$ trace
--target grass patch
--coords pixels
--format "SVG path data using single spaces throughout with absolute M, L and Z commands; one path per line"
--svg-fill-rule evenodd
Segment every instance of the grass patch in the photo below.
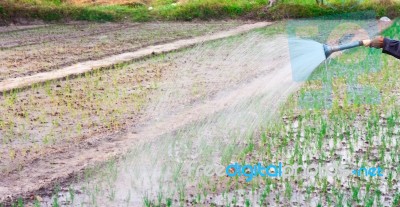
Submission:
M 343 4 L 338 3 L 334 4 L 326 5 L 322 5 L 302 3 L 285 3 L 279 4 L 269 10 L 269 11 L 266 15 L 271 19 L 296 18 L 304 18 L 321 16 L 337 14 L 341 14 L 362 11 L 374 11 L 378 17 L 384 16 L 388 16 L 392 18 L 399 16 L 400 10 L 400 3 L 380 4 L 370 2 L 366 2 L 362 4 L 353 4 L 349 3 Z
M 6 1 L 4 2 L 0 2 L 0 5 L 3 11 L 1 14 L 2 18 L 5 22 L 9 22 L 17 20 L 21 18 L 24 19 L 39 19 L 48 22 L 54 21 L 69 20 L 98 21 L 98 22 L 111 21 L 118 21 L 127 19 L 133 21 L 147 21 L 149 18 L 147 7 L 141 6 L 134 7 L 114 5 L 104 6 L 77 6 L 66 4 L 34 4 L 25 2 L 23 3 L 16 3 L 12 1 Z
M 384 1 L 384 3 L 377 3 L 374 1 L 363 1 L 362 4 L 354 4 L 353 1 L 336 1 L 322 5 L 318 4 L 311 0 L 303 1 L 282 1 L 271 8 L 267 8 L 269 0 L 191 0 L 187 1 L 165 0 L 156 0 L 145 3 L 135 1 L 126 3 L 106 5 L 100 4 L 74 4 L 57 0 L 5 0 L 0 3 L 0 9 L 2 19 L 9 22 L 18 18 L 35 19 L 41 19 L 45 21 L 58 21 L 63 19 L 70 20 L 103 21 L 119 21 L 123 20 L 138 21 L 161 20 L 183 20 L 187 21 L 195 19 L 207 20 L 212 19 L 235 18 L 267 19 L 272 20 L 276 20 L 288 18 L 303 18 L 370 10 L 374 11 L 379 16 L 385 16 L 394 17 L 400 15 L 400 4 L 389 1 Z
M 210 19 L 227 18 L 225 17 L 233 18 L 237 18 L 256 10 L 260 10 L 262 8 L 267 4 L 268 0 L 245 1 L 223 0 L 225 1 L 203 0 L 194 0 L 187 3 L 176 6 L 175 4 L 161 6 L 154 11 L 155 15 L 159 18 L 170 20 L 182 20 L 203 19 L 205 20 Z

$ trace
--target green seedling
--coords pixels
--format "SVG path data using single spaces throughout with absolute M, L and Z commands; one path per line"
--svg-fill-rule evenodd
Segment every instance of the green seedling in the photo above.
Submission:
M 358 203 L 360 201 L 359 196 L 360 186 L 351 186 L 352 194 L 352 200 Z

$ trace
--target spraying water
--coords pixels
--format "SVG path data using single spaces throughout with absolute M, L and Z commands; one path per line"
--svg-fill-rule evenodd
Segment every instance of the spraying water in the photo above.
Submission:
M 326 58 L 323 44 L 317 42 L 312 40 L 308 40 L 295 38 L 290 38 L 289 40 L 290 62 L 291 63 L 293 80 L 298 82 L 302 82 L 307 80 L 312 73 Z
M 222 40 L 197 46 L 186 51 L 168 55 L 160 60 L 153 60 L 141 65 L 134 64 L 129 67 L 160 67 L 160 70 L 166 70 L 161 81 L 156 83 L 158 90 L 153 94 L 151 102 L 147 108 L 147 121 L 140 129 L 127 135 L 132 137 L 136 146 L 126 158 L 102 171 L 105 175 L 77 184 L 78 188 L 86 188 L 85 192 L 76 197 L 77 202 L 93 205 L 100 204 L 111 206 L 120 206 L 126 203 L 130 206 L 142 206 L 147 198 L 153 200 L 159 196 L 164 198 L 191 197 L 186 192 L 196 195 L 203 189 L 194 190 L 189 186 L 197 186 L 211 180 L 215 175 L 224 176 L 224 167 L 234 160 L 240 151 L 238 145 L 248 142 L 254 132 L 264 127 L 274 116 L 281 103 L 301 84 L 292 81 L 286 36 L 267 37 L 256 32 L 241 36 Z M 208 175 L 211 168 L 212 175 Z
M 326 59 L 335 52 L 336 52 L 353 48 L 358 47 L 363 45 L 363 41 L 350 42 L 350 43 L 334 46 L 330 46 L 323 44 L 317 42 L 312 40 L 307 40 L 295 38 L 289 38 L 289 44 L 290 54 L 292 69 L 293 81 L 306 81 L 315 69 Z

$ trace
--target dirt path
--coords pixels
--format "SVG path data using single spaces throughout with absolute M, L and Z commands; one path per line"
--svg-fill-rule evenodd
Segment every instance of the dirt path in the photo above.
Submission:
M 221 32 L 215 34 L 192 38 L 193 39 L 180 40 L 170 43 L 159 45 L 146 47 L 136 51 L 112 56 L 99 60 L 83 62 L 67 67 L 58 70 L 36 74 L 31 76 L 7 79 L 0 82 L 0 91 L 9 91 L 13 89 L 26 87 L 34 84 L 56 79 L 60 79 L 66 77 L 85 73 L 86 72 L 103 67 L 108 67 L 116 64 L 139 59 L 152 55 L 169 52 L 188 47 L 204 42 L 220 39 L 240 34 L 257 28 L 261 28 L 273 24 L 270 22 L 258 22 L 260 23 L 242 25 L 232 30 Z

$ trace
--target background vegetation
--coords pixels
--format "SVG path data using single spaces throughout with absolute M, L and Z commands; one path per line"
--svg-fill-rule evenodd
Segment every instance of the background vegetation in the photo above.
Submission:
M 231 18 L 262 19 L 269 19 L 298 18 L 334 14 L 352 11 L 358 11 L 373 10 L 380 16 L 386 15 L 390 17 L 398 16 L 400 12 L 400 5 L 399 1 L 389 0 L 325 0 L 324 2 L 312 0 L 282 0 L 277 2 L 273 7 L 269 8 L 269 0 L 4 0 L 0 2 L 0 23 L 20 22 L 21 20 L 32 19 L 40 19 L 46 21 L 75 20 L 98 21 L 119 21 L 123 20 L 138 21 L 161 20 L 185 20 L 202 19 L 200 20 Z

